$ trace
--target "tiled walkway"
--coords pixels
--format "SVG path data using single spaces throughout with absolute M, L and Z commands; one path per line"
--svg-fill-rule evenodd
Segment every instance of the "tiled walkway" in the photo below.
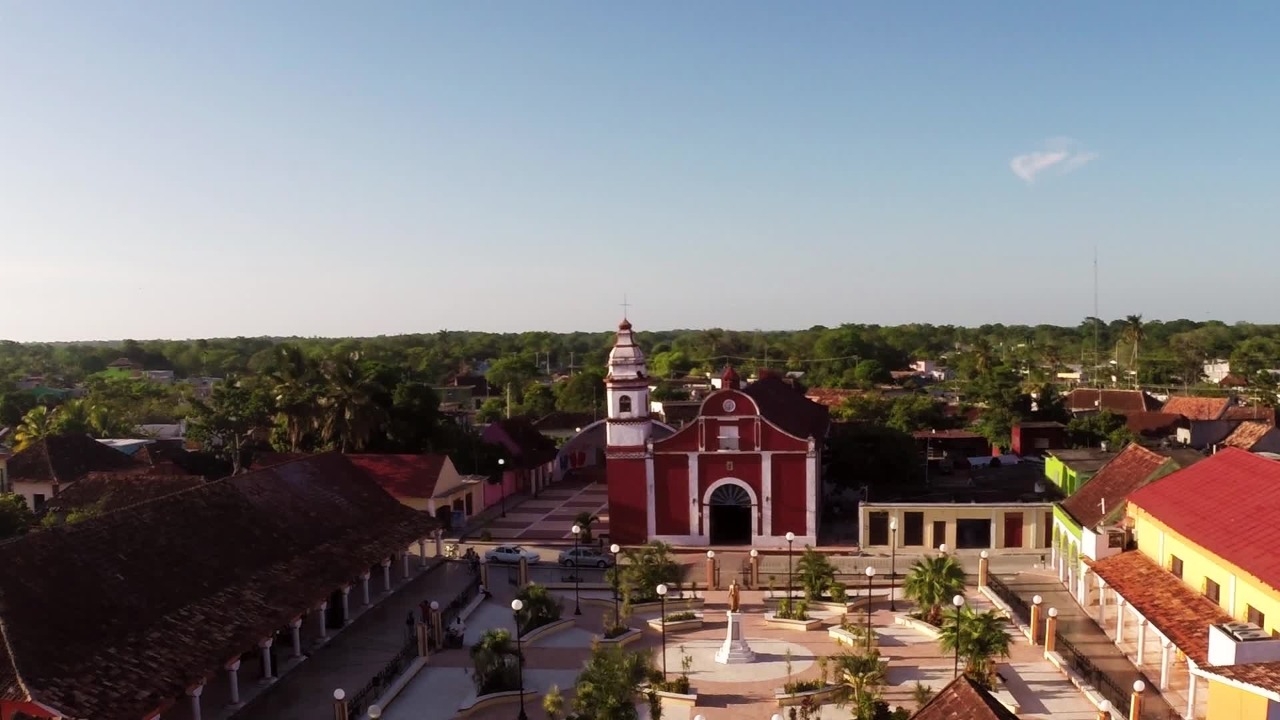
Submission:
M 363 614 L 350 626 L 234 716 L 238 720 L 310 720 L 333 717 L 332 691 L 341 687 L 352 697 L 393 658 L 403 645 L 406 628 L 405 618 L 424 600 L 448 601 L 466 586 L 471 577 L 469 569 L 461 563 L 446 563 L 436 569 L 412 579 L 379 604 Z
M 1152 717 L 1172 717 L 1173 709 L 1156 688 L 1156 683 L 1141 673 L 1107 635 L 1077 603 L 1075 599 L 1055 576 L 1040 572 L 1025 572 L 1015 575 L 1000 577 L 1009 588 L 1029 604 L 1035 595 L 1040 595 L 1046 608 L 1052 607 L 1058 610 L 1058 631 L 1082 654 L 1088 657 L 1098 669 L 1107 675 L 1122 688 L 1130 688 L 1135 680 L 1143 680 L 1148 688 L 1144 696 L 1145 712 Z
M 589 512 L 600 518 L 591 528 L 596 536 L 606 535 L 608 531 L 607 487 L 602 484 L 568 479 L 541 491 L 537 498 L 529 498 L 508 509 L 505 517 L 498 517 L 485 524 L 483 529 L 488 531 L 495 540 L 556 541 L 573 539 L 571 529 L 578 513 Z
M 711 720 L 760 720 L 778 711 L 772 694 L 785 681 L 789 651 L 792 677 L 806 679 L 818 676 L 817 657 L 841 652 L 825 631 L 799 632 L 764 625 L 762 593 L 744 592 L 745 631 L 761 661 L 750 665 L 722 666 L 709 659 L 725 636 L 723 593 L 713 593 L 703 630 L 667 634 L 667 666 L 669 674 L 678 673 L 685 653 L 693 658 L 690 678 L 700 698 L 695 712 Z M 1000 670 L 1013 697 L 1020 703 L 1022 720 L 1094 720 L 1097 710 L 1043 657 L 1042 652 L 1016 634 L 1012 657 Z M 884 698 L 892 705 L 915 710 L 912 692 L 917 680 L 938 690 L 952 679 L 952 660 L 940 653 L 937 642 L 894 623 L 894 614 L 879 605 L 871 616 L 881 651 L 890 661 L 889 682 Z M 527 685 L 540 694 L 525 703 L 530 720 L 544 720 L 540 697 L 552 683 L 558 685 L 570 706 L 574 681 L 588 653 L 591 637 L 601 626 L 606 609 L 587 604 L 576 619 L 575 628 L 526 646 Z M 466 650 L 451 650 L 433 656 L 430 663 L 383 715 L 388 720 L 414 720 L 429 716 L 426 710 L 442 713 L 446 707 L 455 708 L 475 696 L 469 673 L 471 663 Z M 510 625 L 509 590 L 504 587 L 468 621 L 468 641 L 485 628 Z M 479 711 L 469 717 L 479 720 L 508 720 L 516 714 L 515 706 L 509 705 Z M 661 634 L 646 629 L 643 638 L 629 648 L 660 650 Z M 663 720 L 688 720 L 688 713 L 666 712 Z M 971 592 L 971 602 L 980 607 L 986 600 Z M 640 626 L 646 616 L 636 616 L 630 624 Z M 833 717 L 845 715 L 832 707 Z

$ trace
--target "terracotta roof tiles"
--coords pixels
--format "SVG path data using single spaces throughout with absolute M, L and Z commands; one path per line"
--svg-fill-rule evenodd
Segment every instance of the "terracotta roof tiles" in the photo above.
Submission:
M 1221 419 L 1230 404 L 1230 398 L 1193 397 L 1187 396 L 1170 396 L 1161 410 L 1166 413 L 1182 415 L 1190 420 L 1201 421 L 1209 421 Z
M 1180 650 L 1199 665 L 1207 664 L 1209 626 L 1233 621 L 1232 617 L 1215 603 L 1193 590 L 1179 579 L 1151 561 L 1147 556 L 1137 551 L 1128 551 L 1100 560 L 1084 560 L 1111 587 L 1116 591 Z M 1147 487 L 1158 487 L 1162 482 Z
M 1165 412 L 1134 412 L 1125 415 L 1125 424 L 1127 429 L 1134 434 L 1146 437 L 1166 437 L 1175 433 L 1179 424 L 1185 421 L 1184 417 L 1178 414 Z
M 149 473 L 91 473 L 48 501 L 46 507 L 50 513 L 64 513 L 92 507 L 99 512 L 110 512 L 202 485 L 206 482 L 198 475 L 177 474 L 173 475 L 160 475 Z
M 54 482 L 66 484 L 75 482 L 90 472 L 123 470 L 142 467 L 130 457 L 87 436 L 70 434 L 50 436 L 37 441 L 9 458 L 7 467 L 10 478 L 15 482 Z
M 1156 411 L 1161 409 L 1159 401 L 1148 393 L 1136 390 L 1103 390 L 1088 388 L 1075 388 L 1064 398 L 1067 409 L 1073 412 L 1084 412 L 1102 410 L 1108 410 L 1115 413 L 1124 414 L 1135 412 Z
M 1062 507 L 1084 527 L 1092 528 L 1115 516 L 1123 506 L 1129 493 L 1142 486 L 1168 459 L 1137 444 L 1130 444 L 1105 464 L 1073 494 L 1062 503 Z
M 1224 414 L 1222 419 L 1240 421 L 1250 420 L 1263 422 L 1272 426 L 1276 425 L 1276 412 L 1275 408 L 1253 405 L 1249 406 L 1231 405 Z
M 1190 467 L 1178 471 L 1131 494 L 1128 500 L 1191 542 L 1254 576 L 1271 587 L 1280 587 L 1280 554 L 1273 551 L 1280 542 L 1280 462 L 1235 448 L 1225 448 Z
M 436 528 L 432 518 L 400 504 L 367 479 L 342 455 L 326 454 L 209 483 L 68 526 L 28 534 L 0 545 L 0 700 L 38 701 L 71 717 L 98 720 L 138 720 L 182 695 L 187 687 L 221 671 L 227 660 L 248 651 L 375 564 Z
M 992 696 L 989 692 L 975 683 L 965 675 L 960 675 L 941 689 L 912 716 L 912 720 L 1018 720 L 1016 715 Z
M 441 454 L 354 454 L 348 456 L 348 460 L 388 493 L 398 499 L 428 499 L 434 496 L 436 486 L 444 468 L 449 461 L 448 456 Z
M 1209 666 L 1204 668 L 1207 672 L 1272 692 L 1280 692 L 1280 662 L 1267 662 L 1265 663 L 1253 663 L 1230 666 Z
M 1274 429 L 1271 425 L 1260 421 L 1244 421 L 1222 441 L 1223 445 L 1249 451 L 1268 433 Z
M 827 407 L 807 398 L 805 388 L 771 375 L 758 379 L 741 390 L 753 399 L 759 407 L 762 416 L 789 434 L 801 438 L 812 437 L 819 440 L 827 436 L 830 425 L 830 413 Z

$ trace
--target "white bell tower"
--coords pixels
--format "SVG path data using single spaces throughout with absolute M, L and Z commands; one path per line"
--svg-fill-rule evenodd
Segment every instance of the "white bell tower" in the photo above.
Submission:
M 630 322 L 624 318 L 618 328 L 615 344 L 609 355 L 607 375 L 605 381 L 608 406 L 607 443 L 608 447 L 645 447 L 651 438 L 652 422 L 650 417 L 649 382 L 644 353 L 636 343 Z

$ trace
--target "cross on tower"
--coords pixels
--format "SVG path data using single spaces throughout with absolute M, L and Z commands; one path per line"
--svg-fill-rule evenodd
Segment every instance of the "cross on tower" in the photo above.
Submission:
M 621 306 L 624 310 L 624 319 L 626 319 L 628 314 L 628 310 L 630 305 L 627 301 L 627 297 L 624 293 L 624 298 Z

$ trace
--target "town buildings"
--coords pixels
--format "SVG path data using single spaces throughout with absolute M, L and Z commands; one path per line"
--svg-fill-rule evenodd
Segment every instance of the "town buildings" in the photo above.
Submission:
M 821 506 L 820 479 L 822 444 L 829 426 L 828 409 L 805 398 L 801 388 L 777 375 L 765 373 L 753 383 L 744 384 L 735 369 L 727 368 L 720 380 L 720 388 L 704 397 L 697 418 L 667 437 L 655 440 L 649 400 L 650 380 L 643 351 L 636 343 L 631 323 L 623 319 L 609 357 L 607 379 L 606 459 L 611 540 L 626 544 L 657 540 L 684 545 L 721 545 L 786 546 L 786 533 L 793 533 L 797 544 L 816 545 Z
M 347 456 L 351 463 L 362 470 L 387 493 L 409 507 L 426 513 L 434 517 L 447 529 L 462 528 L 473 516 L 486 508 L 485 495 L 487 476 L 476 474 L 461 475 L 450 456 L 442 454 L 354 454 Z

